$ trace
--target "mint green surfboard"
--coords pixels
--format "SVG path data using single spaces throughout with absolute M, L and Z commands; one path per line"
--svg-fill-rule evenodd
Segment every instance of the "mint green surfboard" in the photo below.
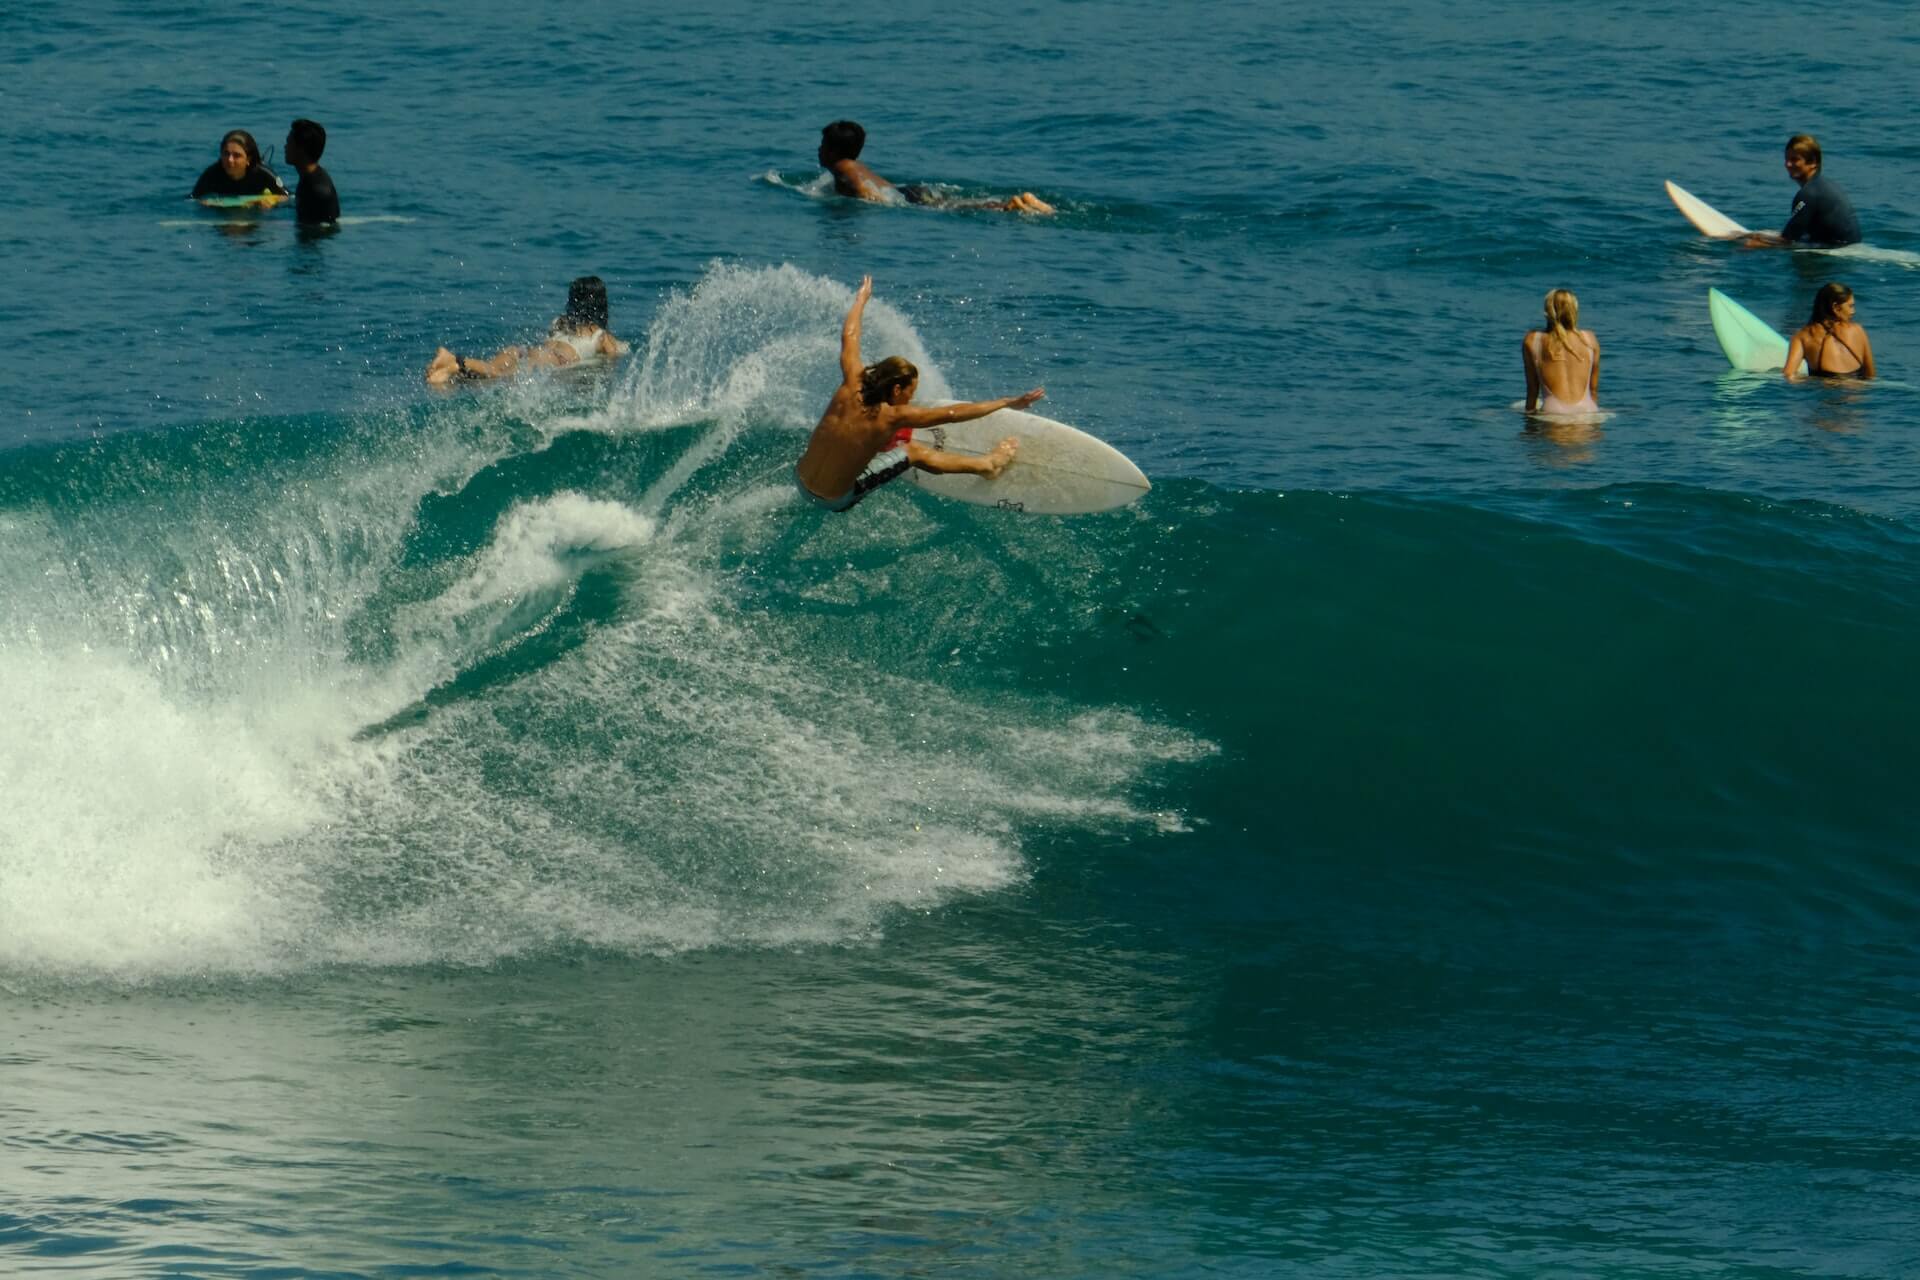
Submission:
M 1719 290 L 1709 288 L 1709 312 L 1715 336 L 1734 369 L 1755 372 L 1766 372 L 1783 369 L 1789 349 L 1789 341 L 1752 313 Z M 1800 372 L 1806 372 L 1803 361 Z

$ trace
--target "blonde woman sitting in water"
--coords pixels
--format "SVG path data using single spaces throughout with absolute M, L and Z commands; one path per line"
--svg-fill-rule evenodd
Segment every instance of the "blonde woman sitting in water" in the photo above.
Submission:
M 1523 363 L 1526 380 L 1526 413 L 1587 414 L 1600 412 L 1596 401 L 1600 345 L 1595 334 L 1578 328 L 1578 302 L 1573 292 L 1557 288 L 1545 294 L 1545 328 L 1528 332 L 1523 338 Z
M 1785 376 L 1789 381 L 1799 380 L 1802 360 L 1810 375 L 1826 377 L 1855 376 L 1869 380 L 1877 376 L 1873 355 L 1865 329 L 1853 321 L 1855 305 L 1853 292 L 1847 285 L 1831 281 L 1817 292 L 1809 322 L 1791 338 L 1785 365 Z

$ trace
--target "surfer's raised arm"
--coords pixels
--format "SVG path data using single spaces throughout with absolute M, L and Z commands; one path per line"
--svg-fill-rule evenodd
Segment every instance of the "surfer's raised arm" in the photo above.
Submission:
M 844 385 L 858 386 L 862 377 L 861 343 L 862 313 L 872 291 L 872 276 L 867 274 L 862 280 L 852 304 L 843 323 L 841 338 L 840 363 Z
M 889 419 L 890 424 L 905 428 L 915 429 L 974 420 L 1004 409 L 1024 409 L 1044 397 L 1044 388 L 1035 388 L 1021 395 L 988 401 L 958 403 L 941 406 L 904 405 L 893 407 Z

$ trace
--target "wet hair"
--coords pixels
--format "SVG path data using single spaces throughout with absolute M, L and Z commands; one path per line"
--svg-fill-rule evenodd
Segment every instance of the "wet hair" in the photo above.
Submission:
M 323 154 L 326 144 L 326 131 L 320 124 L 309 119 L 300 118 L 293 121 L 289 130 L 289 137 L 298 147 L 307 163 L 317 163 Z
M 1835 313 L 1837 307 L 1853 297 L 1853 291 L 1841 282 L 1829 282 L 1821 287 L 1815 297 L 1809 324 L 1822 326 L 1830 330 L 1840 320 Z
M 1818 171 L 1822 162 L 1822 153 L 1818 142 L 1812 135 L 1798 134 L 1791 137 L 1785 145 L 1785 153 L 1809 163 Z
M 866 136 L 862 126 L 850 120 L 840 120 L 823 127 L 820 153 L 827 161 L 850 160 L 857 159 L 863 149 Z
M 556 327 L 583 328 L 589 327 L 606 329 L 609 318 L 609 306 L 606 286 L 599 276 L 589 276 L 574 279 L 570 284 L 565 311 L 556 323 Z
M 888 400 L 895 388 L 911 383 L 918 378 L 918 370 L 912 363 L 900 356 L 892 356 L 864 368 L 861 375 L 861 394 L 863 402 L 869 406 L 877 406 Z
M 235 141 L 240 143 L 246 155 L 250 167 L 262 167 L 261 153 L 252 135 L 248 131 L 236 129 L 228 132 L 221 138 L 220 149 L 223 154 L 228 144 Z
M 1586 343 L 1578 337 L 1578 300 L 1572 291 L 1557 287 L 1545 294 L 1544 305 L 1548 351 L 1552 351 L 1553 344 L 1557 343 L 1563 355 L 1586 355 L 1589 349 Z

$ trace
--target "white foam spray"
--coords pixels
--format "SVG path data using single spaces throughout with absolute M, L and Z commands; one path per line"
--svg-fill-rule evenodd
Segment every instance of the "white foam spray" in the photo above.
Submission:
M 1169 825 L 1127 798 L 1146 773 L 1207 746 L 1131 714 L 960 694 L 849 644 L 820 649 L 810 613 L 773 614 L 742 596 L 719 560 L 741 520 L 772 521 L 765 487 L 677 503 L 685 485 L 746 428 L 806 429 L 831 389 L 847 286 L 795 271 L 721 266 L 663 305 L 637 361 L 603 408 L 562 418 L 561 391 L 446 400 L 419 422 L 386 422 L 302 461 L 206 470 L 191 451 L 95 505 L 0 512 L 0 787 L 16 812 L 0 829 L 0 972 L 140 981 L 184 975 L 273 973 L 323 964 L 471 964 L 579 945 L 653 954 L 701 947 L 833 944 L 882 932 L 890 914 L 1018 883 L 1023 833 L 1043 826 Z M 607 493 L 529 492 L 507 505 L 478 549 L 422 564 L 411 547 L 423 501 L 461 503 L 472 482 L 527 447 L 526 420 L 547 444 L 560 431 L 698 430 L 690 447 L 651 476 L 602 476 Z M 880 302 L 869 307 L 871 345 L 920 363 L 934 395 L 945 385 L 900 313 Z

